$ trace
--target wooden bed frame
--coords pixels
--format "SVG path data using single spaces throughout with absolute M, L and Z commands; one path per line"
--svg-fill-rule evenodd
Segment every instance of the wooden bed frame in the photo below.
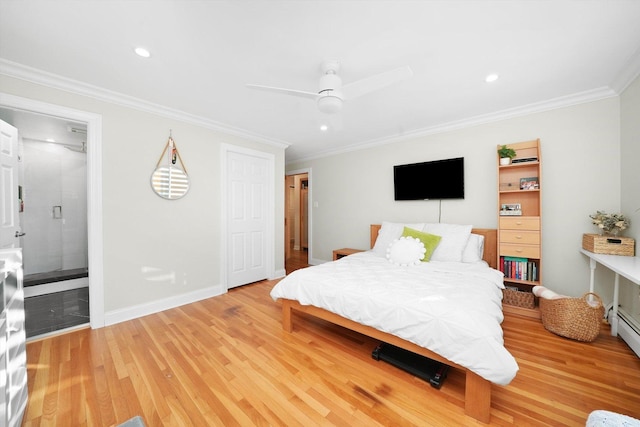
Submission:
M 288 332 L 292 332 L 293 328 L 292 319 L 292 311 L 304 313 L 330 322 L 376 339 L 444 363 L 452 367 L 465 371 L 465 413 L 481 422 L 488 423 L 490 419 L 491 399 L 491 382 L 481 377 L 475 373 L 427 349 L 398 337 L 358 323 L 326 310 L 313 306 L 301 304 L 294 300 L 282 299 L 283 305 L 283 329 Z M 497 229 L 472 229 L 473 234 L 483 235 L 485 238 L 483 259 L 494 269 L 497 264 Z M 373 247 L 381 225 L 374 224 L 370 226 L 371 238 L 371 247 Z

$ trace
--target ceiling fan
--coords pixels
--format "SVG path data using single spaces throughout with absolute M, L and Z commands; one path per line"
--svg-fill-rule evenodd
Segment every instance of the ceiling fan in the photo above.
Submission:
M 409 66 L 402 67 L 375 75 L 343 85 L 338 73 L 340 66 L 339 62 L 334 60 L 322 62 L 321 68 L 323 75 L 321 76 L 317 93 L 313 92 L 253 84 L 247 84 L 246 86 L 251 88 L 290 95 L 316 100 L 319 110 L 324 113 L 331 114 L 336 113 L 341 110 L 343 102 L 359 97 L 411 77 L 414 74 Z

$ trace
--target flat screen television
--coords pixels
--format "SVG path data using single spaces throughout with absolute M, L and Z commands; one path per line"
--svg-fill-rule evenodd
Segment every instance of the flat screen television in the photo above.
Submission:
M 453 199 L 464 199 L 464 157 L 418 163 L 399 165 L 394 166 L 394 197 L 395 201 L 406 200 Z

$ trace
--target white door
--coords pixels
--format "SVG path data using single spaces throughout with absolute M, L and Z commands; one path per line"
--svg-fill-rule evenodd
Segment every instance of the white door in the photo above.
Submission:
M 268 277 L 267 264 L 267 209 L 267 199 L 268 195 L 267 186 L 269 182 L 268 159 L 243 153 L 229 151 L 227 155 L 227 228 L 227 287 L 230 288 L 262 280 Z
M 0 188 L 1 192 L 0 203 L 0 249 L 15 248 L 20 246 L 20 239 L 21 231 L 19 222 L 18 183 L 18 174 L 19 168 L 18 159 L 18 130 L 4 121 L 0 121 Z

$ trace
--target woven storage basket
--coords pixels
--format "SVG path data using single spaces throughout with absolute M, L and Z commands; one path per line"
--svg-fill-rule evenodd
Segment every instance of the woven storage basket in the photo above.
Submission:
M 535 296 L 530 292 L 520 291 L 509 289 L 503 289 L 503 303 L 508 305 L 525 308 L 535 308 Z
M 540 298 L 539 303 L 542 321 L 545 328 L 551 332 L 561 336 L 584 342 L 590 342 L 595 340 L 599 334 L 601 324 L 604 314 L 604 307 L 601 299 L 596 293 L 586 293 L 580 298 L 568 298 L 550 299 Z M 591 295 L 595 301 L 595 306 L 590 305 L 587 300 Z
M 634 256 L 635 250 L 635 242 L 634 238 L 606 236 L 595 234 L 583 234 L 582 248 L 594 253 L 627 256 Z

